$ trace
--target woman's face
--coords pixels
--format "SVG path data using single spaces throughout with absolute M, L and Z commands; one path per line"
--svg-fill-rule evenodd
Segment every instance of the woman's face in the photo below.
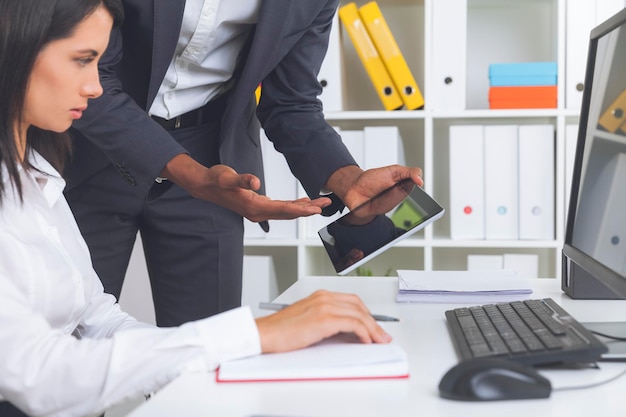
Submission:
M 107 46 L 113 21 L 111 16 L 105 8 L 99 7 L 76 27 L 74 32 L 70 37 L 51 42 L 39 53 L 30 76 L 26 94 L 23 116 L 23 128 L 33 125 L 42 129 L 58 132 L 66 131 L 75 119 L 80 118 L 87 107 L 88 99 L 100 96 L 102 91 L 98 76 L 97 62 Z

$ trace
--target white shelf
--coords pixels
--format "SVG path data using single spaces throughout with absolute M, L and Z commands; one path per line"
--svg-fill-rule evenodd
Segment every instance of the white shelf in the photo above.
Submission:
M 560 116 L 571 117 L 579 117 L 579 110 L 575 109 L 504 109 L 500 110 L 478 109 L 442 111 L 430 111 L 426 109 L 425 110 L 405 111 L 407 110 L 388 111 L 380 110 L 329 112 L 325 113 L 325 120 L 330 121 L 363 120 L 367 121 L 376 120 L 409 120 L 440 119 L 487 118 L 493 119 L 502 118 L 522 118 L 545 117 L 556 117 Z
M 384 275 L 388 269 L 465 269 L 467 254 L 535 254 L 539 259 L 539 275 L 549 277 L 560 276 L 561 253 L 566 215 L 565 130 L 567 125 L 577 123 L 579 114 L 576 100 L 566 100 L 568 74 L 584 72 L 585 57 L 566 60 L 566 33 L 571 24 L 581 25 L 580 15 L 571 14 L 575 7 L 581 7 L 581 0 L 377 0 L 425 98 L 425 109 L 412 111 L 384 111 L 347 36 L 342 41 L 344 111 L 325 112 L 325 116 L 331 125 L 346 129 L 359 129 L 372 125 L 393 125 L 399 128 L 405 148 L 407 164 L 419 166 L 424 170 L 425 188 L 445 207 L 449 201 L 448 170 L 448 128 L 456 124 L 552 124 L 555 131 L 555 239 L 542 241 L 532 240 L 451 240 L 449 219 L 445 216 L 429 227 L 416 238 L 404 240 L 366 265 L 377 275 Z M 551 109 L 489 110 L 487 101 L 488 85 L 487 69 L 490 62 L 556 61 L 558 65 L 558 107 Z M 459 13 L 455 5 L 466 3 L 467 33 L 454 33 L 454 27 L 449 32 L 467 52 L 465 73 L 467 78 L 466 102 L 457 109 L 429 107 L 429 93 L 447 74 L 434 74 L 431 64 L 436 54 L 455 53 L 433 46 L 433 28 L 447 22 L 435 22 L 433 16 L 433 2 L 447 6 L 451 13 Z M 307 219 L 298 219 L 298 236 L 291 239 L 245 239 L 246 253 L 272 255 L 280 266 L 278 273 L 292 274 L 296 279 L 308 275 L 335 275 L 317 236 L 305 236 Z M 600 16 L 588 16 L 587 28 L 595 26 Z M 584 0 L 585 7 L 589 6 L 587 2 L 601 2 L 605 11 L 608 0 Z M 623 7 L 621 0 L 610 0 L 614 7 Z M 578 46 L 586 52 L 586 40 Z M 577 22 L 566 21 L 574 15 Z M 358 0 L 359 6 L 368 1 Z
M 331 121 L 356 120 L 362 120 L 366 121 L 375 120 L 407 120 L 424 119 L 426 114 L 422 111 L 411 111 L 400 110 L 396 111 L 353 111 L 333 112 L 325 113 L 325 119 L 330 122 Z
M 431 247 L 446 248 L 493 248 L 514 249 L 518 248 L 533 249 L 559 249 L 563 246 L 561 242 L 552 240 L 539 241 L 531 240 L 462 240 L 440 239 L 436 239 L 429 243 Z
M 244 247 L 295 247 L 301 244 L 307 244 L 305 241 L 297 239 L 280 239 L 269 238 L 265 239 L 244 239 Z

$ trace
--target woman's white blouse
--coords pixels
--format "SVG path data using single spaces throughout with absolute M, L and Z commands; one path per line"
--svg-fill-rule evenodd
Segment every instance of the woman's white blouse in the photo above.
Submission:
M 244 307 L 175 328 L 159 328 L 140 322 L 121 311 L 114 297 L 105 293 L 91 264 L 89 252 L 62 192 L 66 182 L 38 153 L 29 158 L 36 169 L 20 170 L 23 192 L 22 202 L 8 181 L 6 167 L 2 166 L 5 193 L 0 204 L 0 398 L 9 401 L 27 413 L 38 416 L 83 416 L 99 412 L 122 400 L 155 391 L 186 370 L 214 370 L 222 361 L 261 353 L 259 335 L 249 308 Z

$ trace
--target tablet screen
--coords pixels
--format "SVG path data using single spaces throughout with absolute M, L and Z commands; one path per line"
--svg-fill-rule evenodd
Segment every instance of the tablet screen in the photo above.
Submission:
M 338 275 L 345 275 L 379 254 L 396 242 L 405 238 L 423 228 L 443 215 L 444 209 L 421 188 L 417 186 L 410 180 L 403 180 L 319 230 L 318 234 Z
M 607 353 L 603 354 L 601 360 L 606 361 L 613 361 L 626 362 L 626 322 L 584 322 L 583 325 L 589 330 L 593 332 L 600 332 L 595 335 L 604 343 L 605 343 L 609 350 Z M 621 339 L 619 340 L 604 337 L 601 335 L 607 335 L 616 338 Z

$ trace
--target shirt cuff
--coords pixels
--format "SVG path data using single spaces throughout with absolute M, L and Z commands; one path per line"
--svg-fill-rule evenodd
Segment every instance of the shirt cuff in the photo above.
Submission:
M 341 201 L 335 193 L 325 196 L 331 199 L 331 205 L 327 206 L 322 209 L 322 216 L 330 216 L 338 212 L 342 212 L 345 207 L 345 205 L 342 200 Z
M 205 347 L 206 354 L 205 358 L 208 369 L 216 369 L 222 362 L 259 354 L 261 353 L 261 347 L 260 338 L 255 320 L 249 307 L 244 306 L 198 321 L 198 331 Z

